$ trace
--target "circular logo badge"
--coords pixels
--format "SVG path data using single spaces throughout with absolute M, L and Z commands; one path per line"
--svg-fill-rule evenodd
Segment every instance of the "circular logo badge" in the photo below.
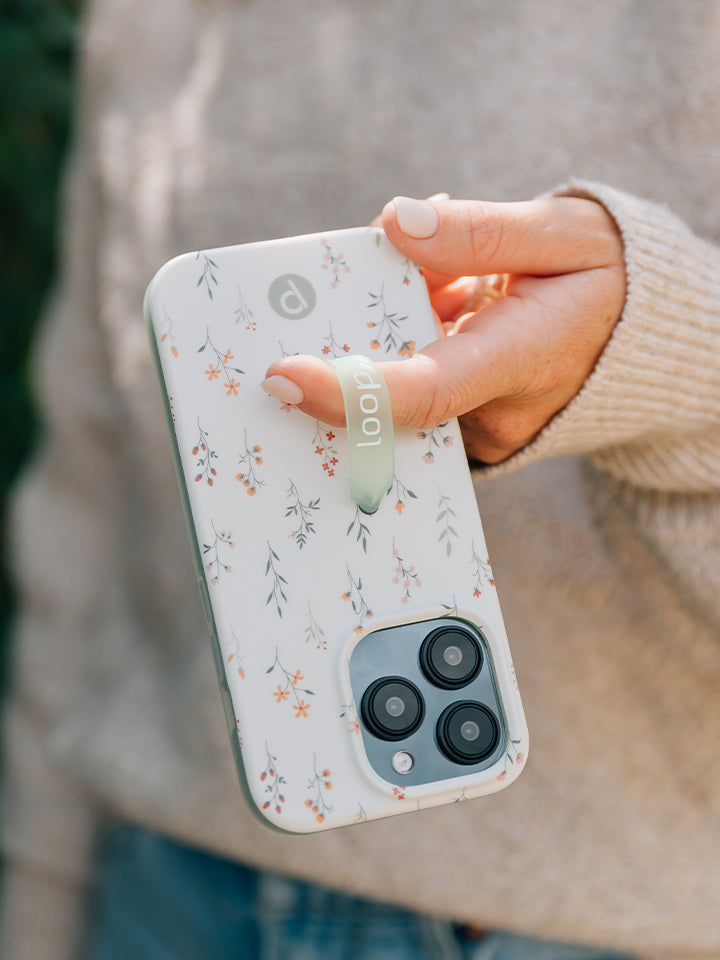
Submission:
M 302 319 L 311 313 L 315 306 L 316 300 L 316 293 L 311 283 L 305 277 L 295 274 L 284 274 L 272 281 L 268 290 L 268 299 L 274 311 L 286 319 Z

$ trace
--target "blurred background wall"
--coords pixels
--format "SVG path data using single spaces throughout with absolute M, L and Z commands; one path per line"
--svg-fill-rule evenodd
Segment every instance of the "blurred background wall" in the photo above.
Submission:
M 74 56 L 80 0 L 0 0 L 0 548 L 0 681 L 4 683 L 8 664 L 8 644 L 14 606 L 11 579 L 12 559 L 7 538 L 7 496 L 30 452 L 40 429 L 33 409 L 28 372 L 29 351 L 42 308 L 54 275 L 56 259 L 58 191 L 62 162 L 70 133 Z

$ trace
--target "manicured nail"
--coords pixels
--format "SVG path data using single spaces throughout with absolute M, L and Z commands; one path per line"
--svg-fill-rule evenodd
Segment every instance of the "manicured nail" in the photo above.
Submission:
M 417 239 L 426 239 L 432 237 L 438 228 L 439 218 L 434 208 L 426 201 L 405 197 L 395 197 L 394 202 L 397 223 L 400 229 L 405 235 Z
M 427 201 L 435 201 L 439 202 L 448 201 L 450 198 L 450 194 L 446 192 L 441 192 L 432 195 L 426 198 Z
M 260 385 L 266 393 L 281 402 L 293 405 L 298 405 L 302 403 L 304 399 L 304 394 L 302 390 L 296 383 L 285 377 L 280 375 L 274 375 L 264 380 Z

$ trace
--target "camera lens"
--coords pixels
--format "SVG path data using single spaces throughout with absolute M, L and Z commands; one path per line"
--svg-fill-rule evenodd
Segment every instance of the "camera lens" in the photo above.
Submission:
M 462 764 L 471 764 L 479 762 L 491 754 L 497 745 L 499 737 L 499 725 L 497 719 L 487 707 L 474 701 L 462 701 L 453 704 L 444 711 L 439 718 L 436 730 L 438 744 L 442 752 L 452 761 Z
M 435 685 L 445 689 L 457 689 L 471 682 L 478 674 L 482 665 L 482 652 L 476 639 L 467 631 L 459 627 L 445 627 L 436 628 L 425 638 L 420 651 L 420 665 L 427 678 Z
M 361 717 L 368 730 L 380 739 L 391 741 L 403 739 L 415 731 L 422 721 L 424 714 L 424 703 L 420 691 L 409 681 L 401 677 L 384 677 L 375 681 L 366 689 L 361 702 Z

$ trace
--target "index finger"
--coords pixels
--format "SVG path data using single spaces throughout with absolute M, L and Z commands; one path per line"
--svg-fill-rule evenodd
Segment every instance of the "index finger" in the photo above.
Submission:
M 398 196 L 383 209 L 382 226 L 394 246 L 429 270 L 448 276 L 512 273 L 549 276 L 622 263 L 622 245 L 618 229 L 607 211 L 595 201 L 569 197 L 551 197 L 528 201 L 501 203 L 462 200 L 426 201 Z

